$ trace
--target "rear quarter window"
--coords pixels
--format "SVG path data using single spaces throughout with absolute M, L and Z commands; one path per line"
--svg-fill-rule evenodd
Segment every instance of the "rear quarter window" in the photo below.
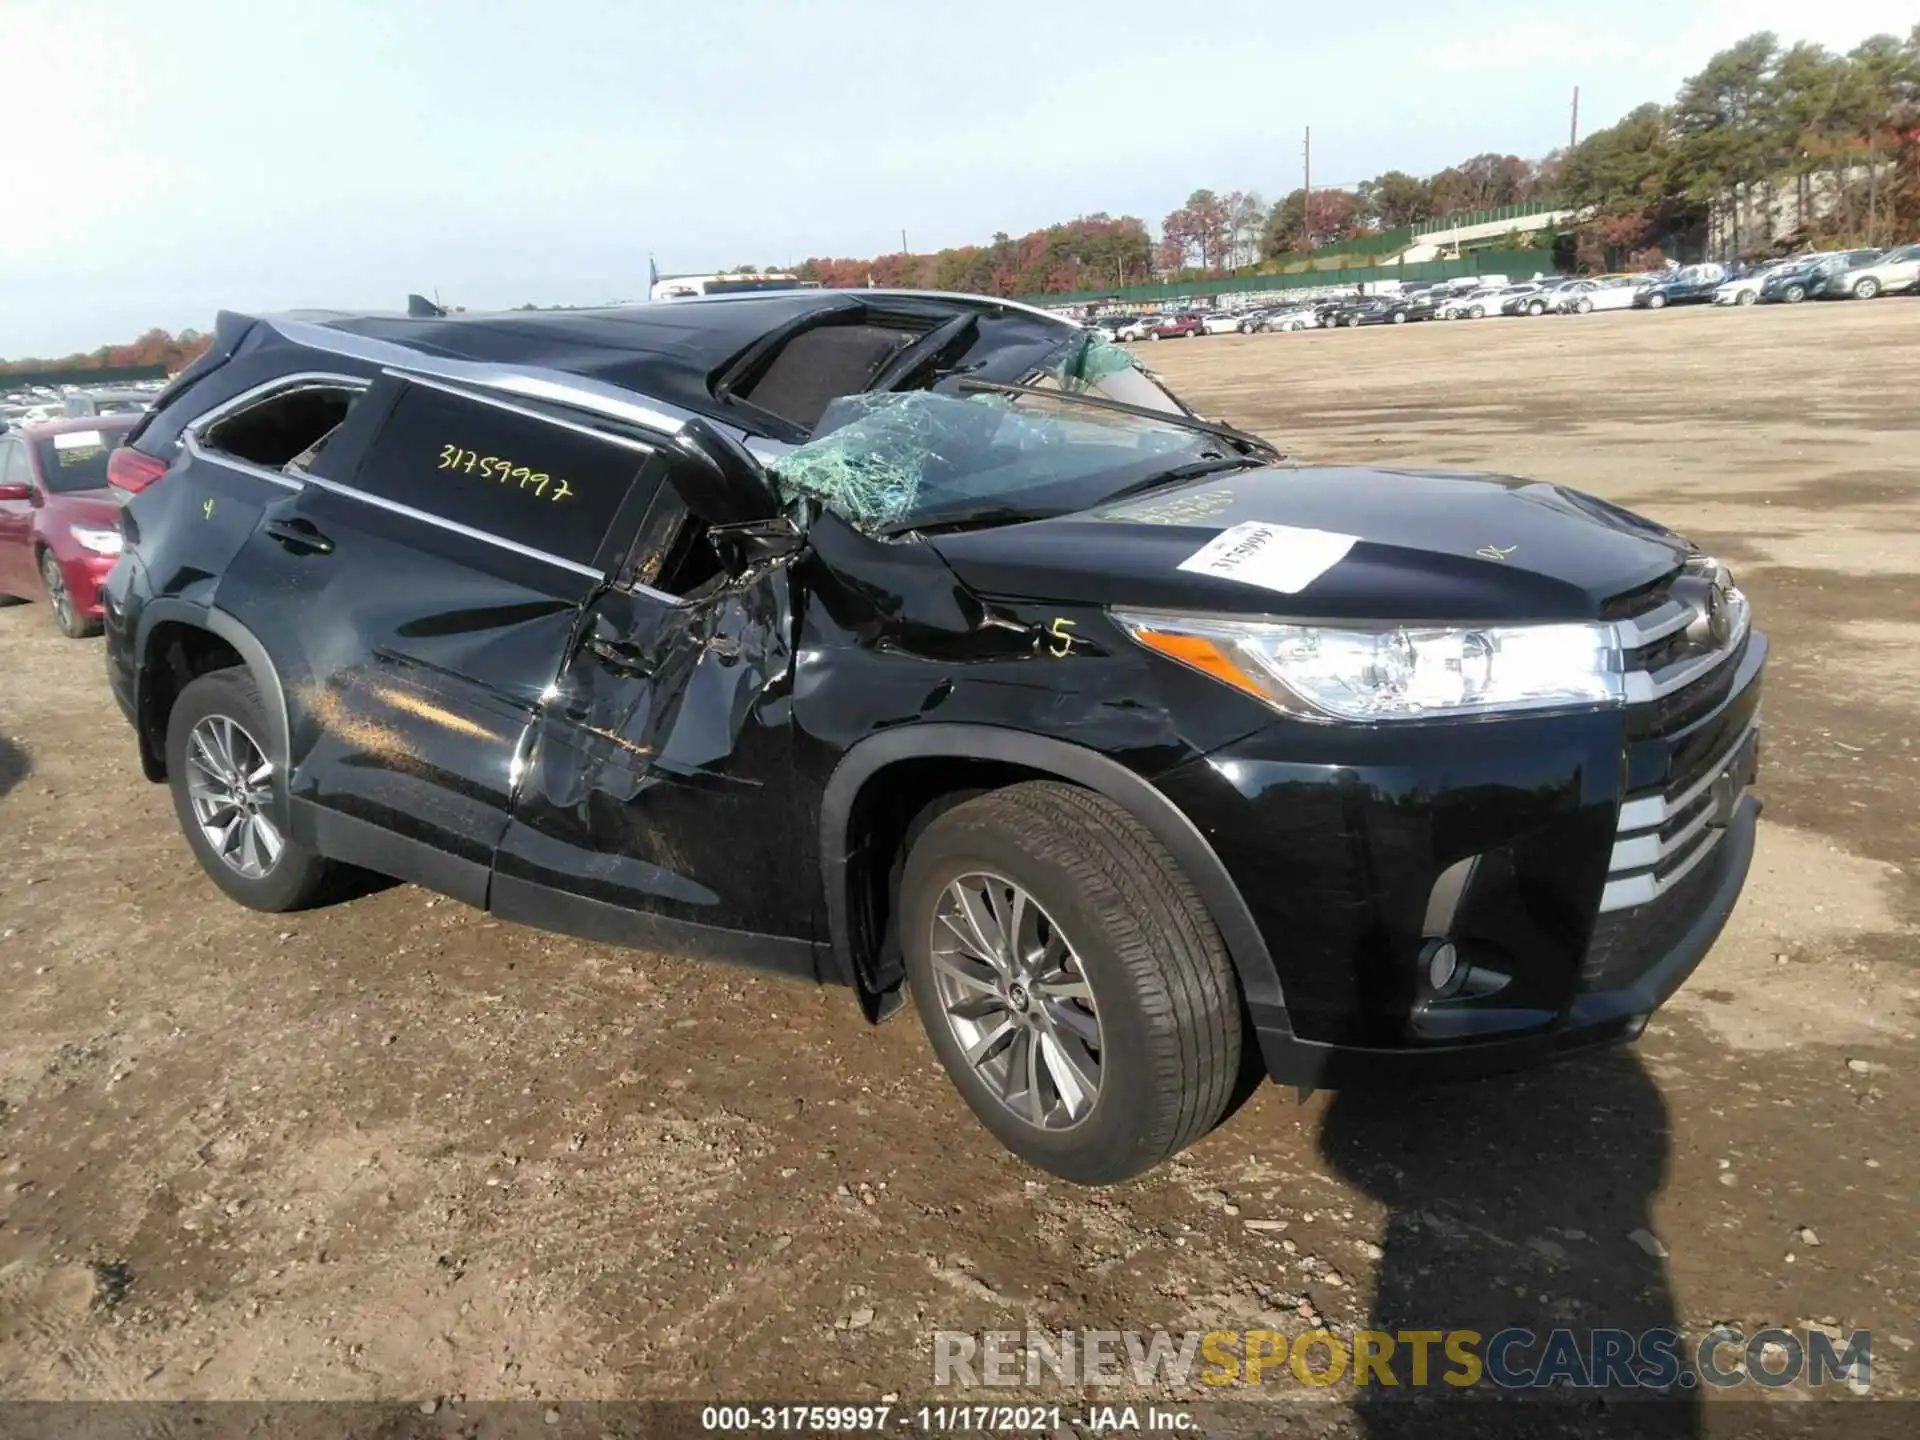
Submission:
M 417 385 L 402 392 L 349 485 L 369 495 L 581 565 L 596 565 L 651 451 L 637 442 L 598 434 L 516 410 Z

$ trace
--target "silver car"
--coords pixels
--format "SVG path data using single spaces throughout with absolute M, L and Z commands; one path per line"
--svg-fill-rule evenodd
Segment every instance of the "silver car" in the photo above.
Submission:
M 1889 251 L 1869 263 L 1837 271 L 1828 277 L 1822 290 L 1823 298 L 1846 298 L 1871 299 L 1884 293 L 1895 293 L 1920 287 L 1920 244 L 1912 244 Z

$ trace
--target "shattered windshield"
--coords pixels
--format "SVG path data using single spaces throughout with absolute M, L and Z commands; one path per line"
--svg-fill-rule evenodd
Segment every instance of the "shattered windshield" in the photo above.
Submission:
M 1219 437 L 1193 428 L 1186 411 L 1123 350 L 1089 331 L 1069 342 L 1022 394 L 952 394 L 937 390 L 867 393 L 841 397 L 828 404 L 812 440 L 785 455 L 771 467 L 777 484 L 788 497 L 811 496 L 863 531 L 885 533 L 927 527 L 1036 518 L 1078 510 L 1198 461 L 1224 460 L 1236 452 Z M 1075 403 L 1076 394 L 1150 409 L 1190 423 Z

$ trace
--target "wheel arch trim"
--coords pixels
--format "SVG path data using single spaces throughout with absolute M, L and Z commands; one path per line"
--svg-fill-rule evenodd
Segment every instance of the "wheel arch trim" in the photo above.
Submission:
M 911 758 L 993 759 L 1049 774 L 1101 794 L 1127 811 L 1165 846 L 1193 882 L 1228 951 L 1251 1011 L 1261 1028 L 1288 1030 L 1282 987 L 1272 956 L 1247 904 L 1218 855 L 1194 822 L 1151 782 L 1107 756 L 1080 745 L 1023 731 L 973 724 L 918 724 L 870 736 L 851 747 L 831 773 L 822 799 L 820 816 L 821 864 L 832 958 L 849 984 L 862 991 L 865 984 L 854 958 L 851 935 L 848 840 L 854 808 L 865 787 L 891 765 Z
M 266 743 L 273 748 L 268 758 L 285 774 L 290 750 L 290 731 L 285 695 L 279 674 L 264 646 L 250 630 L 231 615 L 211 606 L 168 597 L 153 599 L 142 608 L 134 653 L 139 657 L 135 672 L 136 713 L 144 711 L 145 678 L 149 672 L 154 631 L 162 624 L 178 623 L 206 631 L 232 646 L 252 674 L 268 707 L 272 730 Z

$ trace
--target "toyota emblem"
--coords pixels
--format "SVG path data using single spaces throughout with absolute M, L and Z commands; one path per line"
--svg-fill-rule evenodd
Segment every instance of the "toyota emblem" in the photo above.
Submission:
M 1730 640 L 1732 631 L 1732 607 L 1726 583 L 1716 578 L 1708 591 L 1706 616 L 1708 637 L 1715 648 L 1724 648 Z

